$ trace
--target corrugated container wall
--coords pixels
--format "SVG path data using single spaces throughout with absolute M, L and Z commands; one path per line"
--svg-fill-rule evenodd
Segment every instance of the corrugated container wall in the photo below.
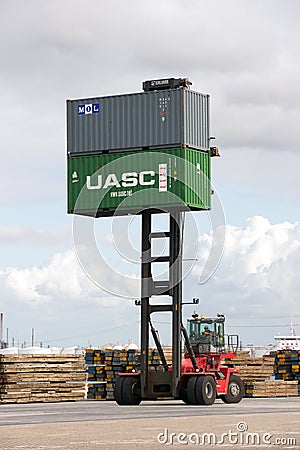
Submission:
M 209 150 L 209 95 L 203 94 L 186 89 L 169 89 L 171 90 L 154 91 L 131 94 L 92 98 L 79 100 L 67 100 L 67 152 L 74 156 L 79 155 L 100 153 L 104 151 L 120 151 L 144 149 L 189 147 L 204 150 Z
M 78 214 L 96 217 L 137 213 L 149 208 L 156 209 L 160 211 L 181 210 L 210 210 L 211 198 L 210 171 L 210 156 L 209 152 L 192 149 L 170 148 L 153 151 L 149 150 L 132 152 L 108 153 L 95 155 L 72 157 L 68 157 L 68 213 Z

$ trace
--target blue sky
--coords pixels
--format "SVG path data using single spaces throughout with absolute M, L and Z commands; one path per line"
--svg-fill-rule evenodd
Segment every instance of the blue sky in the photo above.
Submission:
M 142 82 L 147 79 L 174 76 L 188 77 L 193 83 L 193 90 L 211 94 L 211 132 L 223 157 L 213 159 L 212 178 L 225 212 L 227 231 L 226 249 L 218 269 L 208 283 L 200 286 L 198 278 L 208 246 L 209 220 L 205 213 L 197 215 L 199 250 L 195 267 L 184 282 L 184 292 L 187 299 L 197 296 L 201 298 L 200 310 L 205 314 L 226 313 L 230 331 L 239 331 L 243 342 L 269 343 L 276 332 L 288 332 L 289 315 L 294 315 L 294 323 L 300 323 L 299 283 L 296 272 L 300 259 L 299 204 L 300 178 L 299 129 L 300 95 L 299 29 L 297 19 L 300 7 L 298 0 L 264 1 L 212 0 L 209 4 L 203 0 L 103 1 L 57 1 L 1 1 L 0 22 L 2 31 L 0 89 L 1 164 L 0 279 L 0 311 L 4 313 L 10 341 L 14 336 L 16 342 L 30 341 L 31 327 L 35 328 L 37 342 L 62 346 L 125 342 L 131 338 L 137 342 L 139 315 L 133 301 L 108 294 L 89 281 L 75 257 L 72 239 L 72 217 L 66 214 L 66 168 L 65 99 L 141 91 Z M 105 219 L 96 225 L 99 245 L 112 265 L 121 264 L 126 275 L 138 278 L 139 264 L 121 263 L 110 240 L 111 220 Z M 163 342 L 169 343 L 167 325 L 161 324 Z M 135 295 L 133 283 L 125 288 L 127 296 Z M 188 258 L 192 244 L 188 241 L 188 225 L 185 254 Z M 185 307 L 185 317 L 191 313 L 193 307 Z M 156 319 L 166 323 L 167 317 Z M 138 231 L 138 218 L 134 229 Z

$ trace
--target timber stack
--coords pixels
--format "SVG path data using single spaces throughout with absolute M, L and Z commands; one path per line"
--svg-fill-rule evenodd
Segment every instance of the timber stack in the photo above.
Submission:
M 274 370 L 276 379 L 289 380 L 289 381 L 293 380 L 297 380 L 300 376 L 300 350 L 280 350 L 276 352 L 270 352 L 275 358 L 275 363 Z
M 106 399 L 106 382 L 105 359 L 105 355 L 103 351 L 99 349 L 86 349 L 85 359 L 87 374 L 87 381 L 88 385 L 87 396 L 88 399 Z
M 86 377 L 84 359 L 83 355 L 49 354 L 19 354 L 17 355 L 0 355 L 0 403 L 54 402 L 83 400 L 85 396 L 85 385 Z
M 293 381 L 297 381 L 298 385 L 298 395 L 300 395 L 300 350 L 280 350 L 276 352 L 271 352 L 275 358 L 274 371 L 276 381 L 277 380 Z
M 129 372 L 139 364 L 140 360 L 140 351 L 135 349 L 87 349 L 85 360 L 87 367 L 88 376 L 87 377 L 88 386 L 87 397 L 89 399 L 99 399 L 114 400 L 114 390 L 115 382 L 120 372 Z
M 89 349 L 86 350 L 85 361 L 87 368 L 87 381 L 88 387 L 87 394 L 87 398 L 100 400 L 104 399 L 111 400 L 115 399 L 114 393 L 115 383 L 120 372 L 131 372 L 133 369 L 140 370 L 140 349 L 132 349 L 120 348 L 108 349 L 104 348 L 100 349 Z M 162 371 L 163 367 L 161 361 L 158 350 L 154 348 L 149 351 L 149 371 Z M 171 364 L 172 358 L 171 347 L 165 349 L 165 354 L 168 364 Z
M 269 380 L 274 374 L 274 358 L 269 356 L 257 357 L 251 357 L 247 351 L 241 351 L 237 353 L 236 358 L 225 361 L 225 364 L 230 364 L 239 369 L 239 373 L 236 374 L 242 379 L 244 383 L 258 381 L 262 381 Z
M 267 380 L 269 381 L 259 381 L 249 382 L 245 383 L 245 387 L 246 397 L 291 397 L 298 396 L 298 381 L 291 381 L 277 380 L 273 381 Z
M 297 365 L 295 359 L 292 362 L 290 356 L 291 352 L 281 352 L 283 351 L 271 352 L 270 356 L 256 357 L 251 357 L 247 351 L 240 351 L 234 359 L 227 360 L 226 364 L 234 365 L 239 371 L 237 374 L 243 381 L 245 385 L 246 397 L 289 397 L 298 395 L 298 383 L 295 378 L 291 376 L 290 368 L 297 370 Z M 278 375 L 281 371 L 281 376 Z

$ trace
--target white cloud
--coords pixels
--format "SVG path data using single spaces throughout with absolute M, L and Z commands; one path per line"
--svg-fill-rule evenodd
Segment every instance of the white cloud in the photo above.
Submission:
M 254 217 L 248 219 L 245 225 L 240 227 L 226 225 L 226 242 L 225 251 L 218 270 L 204 288 L 206 294 L 210 293 L 209 297 L 216 307 L 229 311 L 233 316 L 246 318 L 252 316 L 256 317 L 277 314 L 286 317 L 290 314 L 300 315 L 299 294 L 299 280 L 296 268 L 300 262 L 300 223 L 293 223 L 285 222 L 273 225 L 265 217 Z M 200 236 L 200 250 L 203 246 L 206 255 L 208 243 L 207 236 Z M 197 276 L 201 273 L 203 261 L 193 269 L 193 274 Z
M 67 251 L 67 252 L 55 254 L 49 262 L 42 267 L 34 267 L 26 269 L 9 268 L 1 272 L 2 282 L 13 294 L 18 301 L 28 305 L 29 307 L 42 306 L 46 303 L 51 304 L 55 309 L 63 298 L 67 305 L 75 307 L 80 302 L 85 301 L 89 304 L 97 304 L 101 301 L 102 308 L 109 306 L 110 297 L 91 282 L 82 270 L 73 251 Z
M 132 311 L 133 302 L 108 295 L 93 284 L 82 270 L 73 251 L 55 254 L 49 262 L 41 267 L 32 267 L 27 269 L 9 268 L 0 272 L 0 310 L 4 312 L 4 316 L 10 329 L 10 339 L 13 337 L 20 342 L 27 337 L 27 345 L 30 327 L 35 327 L 39 340 L 52 343 L 52 345 L 74 345 L 79 344 L 86 345 L 93 339 L 98 344 L 118 340 L 118 334 L 123 332 L 123 326 L 127 332 L 127 336 L 137 339 L 138 332 L 137 315 L 138 311 Z M 133 320 L 137 325 L 134 334 L 129 325 Z M 125 339 L 124 335 L 120 335 L 119 340 Z
M 1 28 L 6 36 L 6 45 L 1 48 L 2 69 L 1 73 L 2 105 L 0 109 L 5 158 L 18 176 L 20 169 L 12 164 L 17 156 L 22 158 L 22 163 L 37 183 L 44 164 L 60 169 L 64 162 L 65 98 L 111 94 L 141 90 L 142 79 L 163 76 L 190 76 L 196 90 L 212 93 L 213 131 L 227 147 L 235 145 L 258 146 L 263 136 L 268 136 L 267 147 L 280 148 L 287 145 L 295 150 L 299 137 L 297 123 L 300 96 L 298 51 L 299 33 L 297 22 L 299 3 L 290 0 L 288 8 L 279 1 L 266 2 L 254 1 L 243 4 L 237 1 L 191 2 L 167 0 L 155 0 L 150 4 L 134 0 L 128 4 L 121 1 L 107 2 L 90 0 L 88 8 L 81 2 L 65 0 L 63 6 L 58 0 L 47 3 L 32 0 L 24 4 L 21 0 L 2 7 Z M 183 23 L 187 24 L 184 34 L 178 31 Z M 64 167 L 62 169 L 58 180 L 62 185 Z M 54 172 L 48 169 L 53 184 Z M 47 194 L 44 184 L 43 195 Z M 39 169 L 35 175 L 33 168 Z
M 66 242 L 71 243 L 70 238 L 70 233 L 67 229 L 63 230 L 38 230 L 28 227 L 21 225 L 0 225 L 0 243 L 11 244 L 22 243 L 40 245 L 45 245 L 49 246 L 66 244 Z
M 14 315 L 17 311 L 29 325 L 34 311 L 41 324 L 61 322 L 61 330 L 70 330 L 80 316 L 87 322 L 110 319 L 104 313 L 104 306 L 118 318 L 129 311 L 123 302 L 102 292 L 88 281 L 71 254 L 62 252 L 40 267 L 34 267 L 38 246 L 65 245 L 70 236 L 59 230 L 34 230 L 23 225 L 28 219 L 37 226 L 55 212 L 56 220 L 65 219 L 65 206 L 52 206 L 66 198 L 65 99 L 70 98 L 103 95 L 140 91 L 142 80 L 170 76 L 188 76 L 193 83 L 193 89 L 211 94 L 211 133 L 217 136 L 222 158 L 217 162 L 213 161 L 213 179 L 223 183 L 224 203 L 228 205 L 226 213 L 231 224 L 234 213 L 240 214 L 239 223 L 247 215 L 264 214 L 278 217 L 278 225 L 271 225 L 267 219 L 250 219 L 244 227 L 227 227 L 227 249 L 215 277 L 201 289 L 210 300 L 211 311 L 227 309 L 238 316 L 240 309 L 256 314 L 258 310 L 285 312 L 282 306 L 288 299 L 286 307 L 298 311 L 295 297 L 299 284 L 296 268 L 299 264 L 299 225 L 284 223 L 288 214 L 297 221 L 300 157 L 297 146 L 300 140 L 299 121 L 300 79 L 299 50 L 300 32 L 298 24 L 300 5 L 298 0 L 272 0 L 244 2 L 237 0 L 191 0 L 115 1 L 89 0 L 88 4 L 78 0 L 42 2 L 38 0 L 1 2 L 0 26 L 6 43 L 0 47 L 1 62 L 0 85 L 1 160 L 0 175 L 2 189 L 0 203 L 6 218 L 12 213 L 21 219 L 13 226 L 0 226 L 0 244 L 14 244 L 13 268 L 0 272 L 0 305 Z M 130 281 L 122 284 L 114 277 L 104 273 L 110 285 L 130 295 L 132 288 Z M 15 262 L 20 256 L 23 243 L 33 245 L 29 263 L 23 248 L 24 270 Z M 187 278 L 186 291 L 194 297 L 199 287 L 192 276 Z M 126 256 L 129 262 L 139 249 L 134 230 L 128 238 L 134 251 Z M 199 245 L 202 252 L 200 258 L 209 252 L 209 238 L 202 235 Z M 127 242 L 116 242 L 120 255 L 125 254 Z M 111 243 L 109 238 L 104 243 L 108 248 Z M 20 318 L 17 327 L 24 327 Z M 111 265 L 115 260 L 107 256 Z M 90 316 L 87 305 L 92 305 Z
M 226 246 L 222 260 L 216 272 L 206 284 L 199 286 L 197 282 L 211 245 L 211 238 L 207 233 L 199 236 L 199 262 L 188 277 L 184 281 L 185 301 L 197 296 L 201 297 L 201 310 L 206 314 L 216 314 L 223 311 L 232 320 L 243 326 L 249 324 L 249 320 L 272 317 L 281 317 L 285 323 L 289 315 L 300 317 L 299 295 L 300 281 L 296 270 L 300 263 L 300 223 L 284 222 L 272 225 L 265 217 L 252 217 L 241 227 L 227 225 Z M 100 327 L 97 335 L 100 343 L 113 340 L 115 335 L 114 327 L 124 326 L 117 335 L 124 342 L 133 335 L 137 341 L 139 332 L 138 321 L 138 309 L 133 309 L 133 303 L 128 296 L 132 283 L 132 275 L 128 274 L 128 283 L 124 277 L 120 282 L 118 274 L 114 277 L 105 266 L 98 266 L 98 270 L 106 273 L 111 289 L 123 293 L 128 298 L 115 297 L 102 291 L 90 281 L 80 267 L 73 251 L 56 254 L 45 266 L 25 269 L 9 268 L 0 272 L 0 308 L 10 316 L 12 322 L 19 323 L 20 333 L 24 334 L 23 328 L 33 322 L 52 338 L 54 328 L 58 340 L 63 336 L 77 336 L 76 331 L 79 326 L 82 335 L 88 337 L 91 329 L 96 330 Z M 169 343 L 168 337 L 163 328 L 162 335 L 163 341 Z M 268 339 L 262 334 L 262 343 Z M 134 318 L 135 326 L 130 325 Z M 102 336 L 101 330 L 106 330 Z

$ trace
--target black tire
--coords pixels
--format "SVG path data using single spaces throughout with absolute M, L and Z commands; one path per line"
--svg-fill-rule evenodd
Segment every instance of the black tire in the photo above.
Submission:
M 237 376 L 235 375 L 231 375 L 229 381 L 227 394 L 224 395 L 220 395 L 221 400 L 225 403 L 238 403 L 241 401 L 245 394 L 245 389 L 243 381 Z
M 214 378 L 210 375 L 205 375 L 203 376 L 198 376 L 196 381 L 195 390 L 195 394 L 197 402 L 197 404 L 202 405 L 212 405 L 215 401 L 217 392 L 216 391 L 216 383 Z
M 125 376 L 124 379 L 122 386 L 122 393 L 123 405 L 138 405 L 141 401 L 141 387 L 139 378 L 138 378 L 134 376 Z
M 186 403 L 194 405 L 198 404 L 196 397 L 196 394 L 195 389 L 198 376 L 191 376 L 188 381 L 187 384 L 186 393 L 187 391 L 187 401 Z
M 190 403 L 188 399 L 187 390 L 185 387 L 184 389 L 180 389 L 179 394 L 180 399 L 185 403 L 187 404 L 191 404 Z
M 119 376 L 116 380 L 114 390 L 115 400 L 119 406 L 120 404 L 121 406 L 125 404 L 123 399 L 122 392 L 123 388 L 123 384 L 125 377 L 123 376 Z

